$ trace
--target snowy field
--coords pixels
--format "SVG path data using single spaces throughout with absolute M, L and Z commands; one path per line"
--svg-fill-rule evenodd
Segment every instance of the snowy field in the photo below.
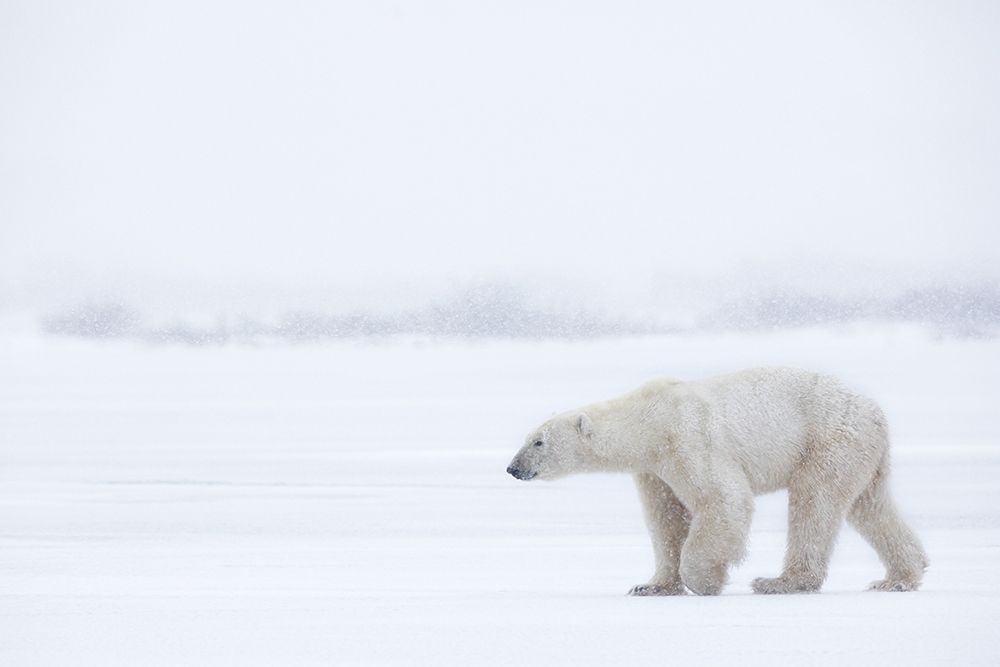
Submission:
M 751 335 L 685 336 L 581 342 L 348 342 L 311 346 L 195 347 L 6 336 L 0 353 L 0 665 L 20 665 L 689 664 L 996 664 L 1000 657 L 1000 419 L 1000 340 L 934 339 L 916 329 L 852 329 Z M 553 412 L 619 394 L 658 374 L 694 378 L 772 362 L 829 371 L 882 401 L 894 432 L 894 491 L 905 515 L 923 538 L 932 563 L 921 592 L 907 595 L 863 592 L 883 572 L 875 555 L 849 527 L 843 532 L 822 594 L 764 597 L 750 594 L 751 578 L 778 574 L 784 549 L 784 494 L 759 497 L 748 558 L 721 597 L 629 598 L 624 592 L 652 574 L 652 555 L 630 478 L 587 475 L 553 483 L 522 484 L 503 472 L 527 431 Z

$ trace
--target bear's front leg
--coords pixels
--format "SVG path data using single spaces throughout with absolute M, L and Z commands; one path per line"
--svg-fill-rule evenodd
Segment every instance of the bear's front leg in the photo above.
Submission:
M 686 594 L 679 572 L 681 549 L 688 534 L 690 514 L 666 483 L 656 475 L 649 473 L 641 473 L 634 475 L 655 556 L 655 573 L 648 583 L 634 586 L 628 594 L 634 596 L 661 596 Z
M 680 576 L 685 586 L 694 593 L 701 595 L 718 595 L 727 583 L 729 568 L 744 558 L 753 508 L 753 495 L 748 489 L 741 493 L 734 489 L 721 490 L 715 495 L 710 495 L 695 506 L 688 538 L 684 544 L 681 555 Z

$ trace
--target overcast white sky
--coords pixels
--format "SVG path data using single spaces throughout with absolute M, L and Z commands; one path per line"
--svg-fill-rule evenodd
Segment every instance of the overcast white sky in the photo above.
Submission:
M 1000 2 L 717 3 L 644 1 L 532 2 L 52 2 L 4 0 L 0 9 L 0 275 L 12 286 L 71 267 L 79 277 L 97 273 L 227 281 L 252 276 L 256 281 L 505 275 L 642 275 L 659 271 L 713 271 L 737 264 L 800 263 L 831 259 L 906 266 L 981 266 L 996 258 L 1000 231 Z

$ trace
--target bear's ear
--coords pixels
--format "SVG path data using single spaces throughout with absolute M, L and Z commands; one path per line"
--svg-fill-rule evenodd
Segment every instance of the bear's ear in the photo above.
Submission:
M 577 428 L 581 435 L 585 437 L 589 437 L 593 435 L 593 426 L 589 417 L 584 412 L 578 417 L 577 424 Z

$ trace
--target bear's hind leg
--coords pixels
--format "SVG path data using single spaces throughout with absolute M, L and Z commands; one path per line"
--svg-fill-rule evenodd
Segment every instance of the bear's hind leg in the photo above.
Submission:
M 656 475 L 648 473 L 638 473 L 635 479 L 655 555 L 655 573 L 647 584 L 636 585 L 629 591 L 629 595 L 641 596 L 683 595 L 685 591 L 679 572 L 681 548 L 688 534 L 690 514 L 666 483 Z
M 884 591 L 913 591 L 919 588 L 928 560 L 919 540 L 910 528 L 903 522 L 888 492 L 887 484 L 888 462 L 887 456 L 879 466 L 872 480 L 854 503 L 847 518 L 855 528 L 875 549 L 886 568 L 886 579 L 872 583 L 870 589 Z
M 782 574 L 775 578 L 757 578 L 752 583 L 753 592 L 765 594 L 797 593 L 818 591 L 826 578 L 829 560 L 838 534 L 848 511 L 859 490 L 854 471 L 863 460 L 848 466 L 835 455 L 836 450 L 828 449 L 814 454 L 797 476 L 790 481 L 788 489 L 789 501 L 787 550 Z
M 768 594 L 780 594 L 818 591 L 826 577 L 829 558 L 847 509 L 846 503 L 830 503 L 827 499 L 819 497 L 815 491 L 796 491 L 790 488 L 789 496 L 788 542 L 784 567 L 781 576 L 773 578 L 758 578 L 753 580 L 752 588 L 755 593 Z

